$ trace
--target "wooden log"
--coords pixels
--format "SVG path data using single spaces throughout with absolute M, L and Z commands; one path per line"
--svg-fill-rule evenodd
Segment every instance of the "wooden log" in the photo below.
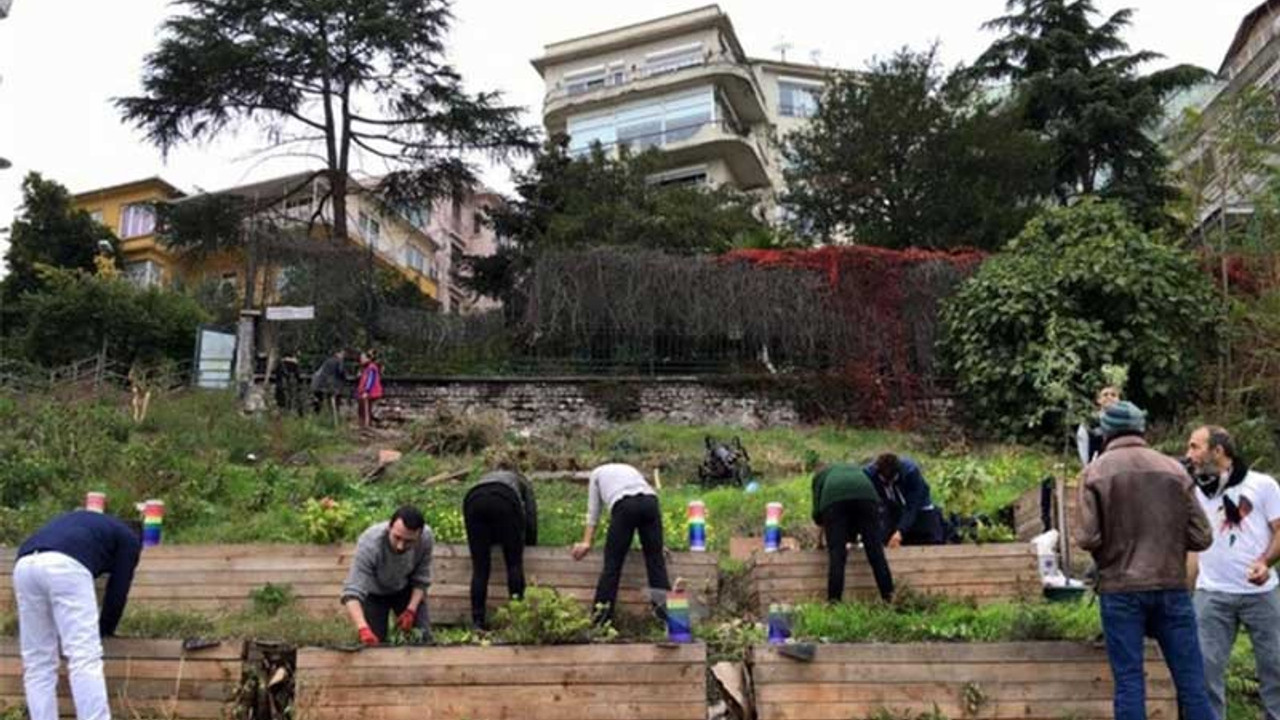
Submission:
M 1104 648 L 1095 644 L 1064 642 L 1026 642 L 1018 643 L 964 644 L 919 643 L 897 644 L 846 644 L 817 646 L 811 662 L 796 662 L 769 646 L 752 647 L 749 657 L 759 720 L 833 720 L 837 718 L 868 717 L 884 712 L 913 716 L 938 710 L 943 716 L 1001 720 L 1057 720 L 1065 715 L 1092 718 L 1111 717 L 1113 686 Z M 1176 719 L 1176 692 L 1160 655 L 1152 645 L 1146 650 L 1148 717 Z
M 889 549 L 886 554 L 896 585 L 928 594 L 987 602 L 1040 599 L 1041 589 L 1036 557 L 1029 546 L 1020 542 L 977 545 L 953 545 Z M 824 551 L 797 551 L 754 555 L 749 572 L 750 594 L 762 614 L 771 603 L 796 603 L 825 600 L 828 557 Z M 878 596 L 873 576 L 861 550 L 851 550 L 846 568 L 845 599 L 852 599 Z
M 232 612 L 251 607 L 253 593 L 268 584 L 289 585 L 298 599 L 296 608 L 311 614 L 328 615 L 340 612 L 339 596 L 356 548 L 350 544 L 323 546 L 274 544 L 242 545 L 169 545 L 145 549 L 129 597 L 132 606 L 198 612 Z M 526 549 L 524 561 L 527 582 L 552 588 L 590 605 L 603 561 L 599 552 L 581 562 L 572 560 L 567 548 L 534 547 Z M 452 624 L 467 621 L 471 563 L 466 546 L 442 544 L 433 549 L 433 585 L 428 594 L 428 605 L 435 623 Z M 703 553 L 668 553 L 668 575 L 683 578 L 696 603 L 713 605 L 718 594 L 718 567 L 716 558 Z M 647 584 L 640 553 L 633 553 L 624 564 L 619 607 L 623 612 L 647 612 L 647 598 L 641 595 Z M 505 568 L 501 553 L 494 549 L 489 595 L 491 607 L 501 604 L 506 597 Z M 12 609 L 11 562 L 0 562 L 0 609 Z M 1 548 L 0 559 L 13 556 L 13 548 Z
M 425 718 L 527 718 L 551 720 L 686 720 L 701 720 L 706 714 L 706 649 L 700 644 L 669 646 L 633 645 L 510 646 L 434 648 L 378 648 L 351 653 L 313 649 L 299 649 L 297 664 L 298 693 L 296 703 L 299 720 L 375 718 L 390 720 Z
M 234 642 L 194 651 L 183 651 L 182 641 L 111 638 L 104 642 L 104 674 L 113 714 L 120 717 L 157 716 L 199 719 L 225 717 L 241 677 L 241 644 Z M 4 637 L 0 642 L 0 708 L 24 703 L 20 649 L 16 640 Z M 75 716 L 65 667 L 61 667 L 57 690 L 61 715 Z

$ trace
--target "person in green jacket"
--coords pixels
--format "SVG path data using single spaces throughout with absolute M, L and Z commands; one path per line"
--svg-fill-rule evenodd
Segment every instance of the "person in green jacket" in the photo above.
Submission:
M 894 589 L 892 575 L 885 555 L 882 538 L 880 499 L 870 478 L 863 469 L 854 464 L 836 463 L 821 467 L 812 480 L 812 515 L 814 522 L 822 528 L 829 558 L 828 577 L 828 602 L 839 602 L 843 596 L 848 543 L 852 542 L 855 536 L 860 536 L 881 597 L 886 601 L 891 600 Z

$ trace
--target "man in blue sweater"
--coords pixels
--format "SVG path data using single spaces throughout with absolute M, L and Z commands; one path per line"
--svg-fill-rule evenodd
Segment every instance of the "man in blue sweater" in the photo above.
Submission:
M 35 533 L 19 548 L 13 578 L 19 616 L 19 631 L 27 706 L 30 720 L 58 720 L 56 691 L 59 650 L 67 658 L 71 689 L 78 719 L 107 720 L 110 714 L 103 670 L 101 637 L 113 636 L 123 612 L 141 550 L 140 529 L 103 514 L 81 510 L 61 515 Z M 100 613 L 97 604 L 93 578 L 110 574 Z
M 890 547 L 905 545 L 929 545 L 944 544 L 945 538 L 941 512 L 933 504 L 929 487 L 917 463 L 910 458 L 887 453 L 879 456 L 863 469 L 873 482 L 889 514 L 889 522 L 886 532 L 885 544 Z

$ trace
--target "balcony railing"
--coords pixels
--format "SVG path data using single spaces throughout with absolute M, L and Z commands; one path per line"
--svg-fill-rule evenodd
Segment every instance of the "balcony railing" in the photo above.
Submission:
M 651 148 L 660 148 L 695 137 L 706 127 L 718 127 L 725 132 L 746 139 L 750 136 L 733 123 L 722 119 L 672 127 L 656 132 L 631 136 L 608 143 L 598 143 L 607 152 L 620 147 L 641 151 Z M 596 143 L 587 146 L 571 149 L 569 154 L 573 157 L 580 157 L 588 154 Z M 760 147 L 755 145 L 758 152 Z
M 560 81 L 545 96 L 546 102 L 585 94 L 606 88 L 619 87 L 638 81 L 691 68 L 719 65 L 743 67 L 731 54 L 723 52 L 713 52 L 707 51 L 698 56 L 680 55 L 652 63 L 633 64 L 628 68 L 620 68 L 608 71 L 602 76 L 596 76 L 589 79 L 570 82 Z

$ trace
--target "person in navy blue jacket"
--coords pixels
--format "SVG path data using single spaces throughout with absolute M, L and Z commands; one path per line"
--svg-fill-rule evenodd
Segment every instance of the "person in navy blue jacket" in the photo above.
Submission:
M 924 478 L 918 464 L 910 458 L 889 453 L 877 457 L 874 462 L 864 467 L 864 471 L 870 477 L 888 512 L 889 518 L 885 542 L 890 548 L 902 545 L 932 545 L 945 543 L 942 513 L 933 504 L 929 485 Z
M 19 631 L 26 701 L 30 720 L 57 720 L 58 714 L 56 691 L 59 651 L 67 658 L 71 689 L 78 718 L 110 718 L 103 668 L 101 638 L 113 635 L 122 616 L 141 550 L 140 527 L 107 515 L 81 510 L 58 516 L 25 541 L 18 550 L 13 579 L 19 617 Z M 110 574 L 100 613 L 97 605 L 94 578 Z

